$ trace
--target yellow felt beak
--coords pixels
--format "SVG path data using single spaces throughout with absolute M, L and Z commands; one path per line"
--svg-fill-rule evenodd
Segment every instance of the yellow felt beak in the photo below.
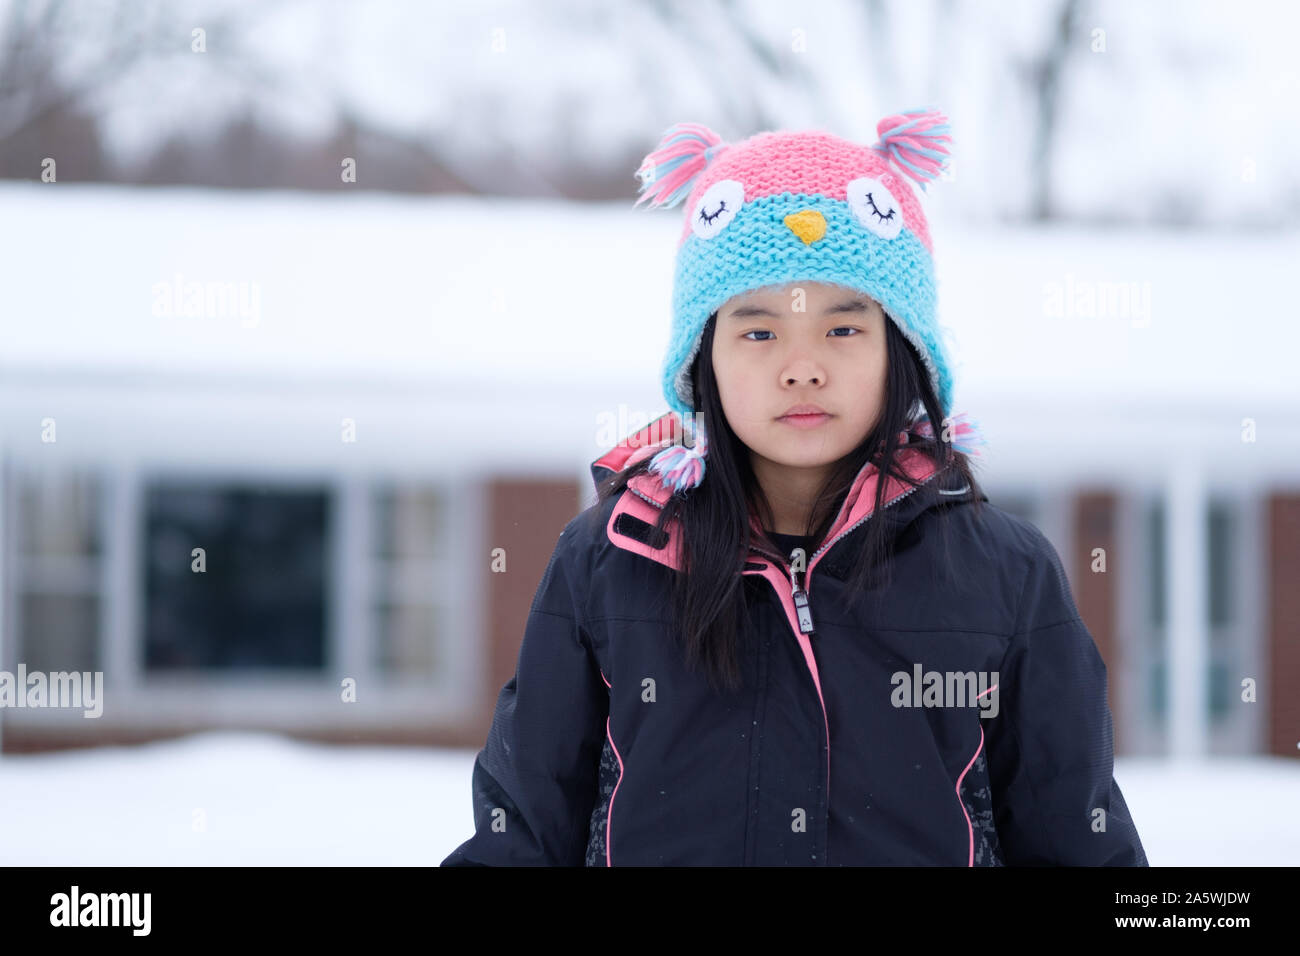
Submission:
M 805 210 L 790 214 L 784 217 L 784 224 L 807 245 L 812 243 L 823 237 L 826 231 L 826 222 L 824 217 L 820 212 L 813 210 Z

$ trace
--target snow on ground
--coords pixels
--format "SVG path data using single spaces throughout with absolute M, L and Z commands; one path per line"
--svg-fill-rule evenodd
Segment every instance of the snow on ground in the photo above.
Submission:
M 270 734 L 214 732 L 149 745 L 0 758 L 0 865 L 436 865 L 473 831 L 469 790 L 474 751 L 367 747 L 350 748 L 304 743 Z M 1157 758 L 1120 758 L 1115 772 L 1153 865 L 1300 865 L 1300 763 L 1273 757 L 1244 757 L 1173 763 Z
M 213 732 L 153 744 L 34 755 L 4 755 L 0 760 L 0 865 L 234 865 L 436 864 L 455 846 L 460 832 L 472 828 L 468 781 L 474 753 L 408 748 L 341 748 L 304 743 L 272 734 Z

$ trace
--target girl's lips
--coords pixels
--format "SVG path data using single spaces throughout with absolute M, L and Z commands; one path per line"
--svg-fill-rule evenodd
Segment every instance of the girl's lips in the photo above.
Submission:
M 819 414 L 805 414 L 784 416 L 776 420 L 780 422 L 799 428 L 813 428 L 818 426 L 831 419 L 831 415 L 824 413 Z

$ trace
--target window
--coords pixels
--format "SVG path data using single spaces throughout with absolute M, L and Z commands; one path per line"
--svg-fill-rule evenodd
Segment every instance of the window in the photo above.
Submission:
M 16 663 L 22 662 L 29 671 L 102 671 L 101 631 L 103 542 L 102 538 L 103 496 L 102 482 L 92 473 L 36 470 L 16 472 L 12 504 L 16 587 L 15 602 Z
M 1167 571 L 1166 562 L 1165 509 L 1162 501 L 1157 501 L 1147 510 L 1147 532 L 1150 557 L 1147 609 L 1148 627 L 1144 629 L 1150 638 L 1146 658 L 1148 714 L 1158 720 L 1168 711 L 1167 690 L 1167 665 L 1168 651 L 1165 639 Z
M 328 490 L 191 482 L 152 482 L 145 485 L 143 561 L 145 578 L 143 659 L 146 672 L 241 670 L 323 671 L 326 665 L 326 606 L 329 530 Z
M 447 585 L 461 576 L 450 560 L 439 555 L 438 546 L 447 536 L 448 516 L 445 498 L 432 488 L 399 485 L 379 485 L 373 494 L 371 619 L 373 623 L 372 666 L 387 678 L 398 680 L 428 680 L 446 665 L 440 646 L 444 637 L 441 624 L 448 614 L 445 602 L 452 598 Z
M 427 727 L 431 720 L 457 721 L 477 693 L 479 612 L 476 575 L 469 570 L 462 546 L 480 524 L 474 490 L 442 480 L 298 472 L 158 471 L 131 462 L 86 471 L 14 461 L 2 486 L 0 600 L 5 600 L 4 670 L 101 671 L 116 688 L 107 726 L 168 727 L 228 720 L 229 715 L 269 728 L 357 725 Z M 366 708 L 339 708 L 340 680 L 356 678 Z M 41 718 L 41 714 L 6 712 L 6 723 Z
M 1240 671 L 1234 648 L 1234 628 L 1237 623 L 1234 594 L 1238 585 L 1235 575 L 1241 563 L 1237 551 L 1237 512 L 1225 503 L 1216 501 L 1209 506 L 1207 535 L 1208 565 L 1208 615 L 1210 634 L 1209 704 L 1211 720 L 1217 722 L 1224 721 L 1234 700 L 1237 689 L 1232 674 Z

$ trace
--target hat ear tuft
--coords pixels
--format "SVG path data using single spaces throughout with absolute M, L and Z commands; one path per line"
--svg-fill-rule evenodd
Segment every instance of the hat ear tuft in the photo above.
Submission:
M 636 206 L 648 200 L 651 207 L 672 207 L 681 202 L 690 192 L 693 185 L 720 150 L 726 146 L 719 135 L 707 127 L 694 123 L 678 123 L 665 131 L 657 148 L 645 157 L 637 172 L 642 184 Z
M 922 190 L 946 168 L 950 151 L 942 143 L 952 143 L 947 116 L 937 109 L 916 109 L 885 117 L 876 125 L 880 140 L 871 148 L 886 154 L 900 171 L 919 184 Z

